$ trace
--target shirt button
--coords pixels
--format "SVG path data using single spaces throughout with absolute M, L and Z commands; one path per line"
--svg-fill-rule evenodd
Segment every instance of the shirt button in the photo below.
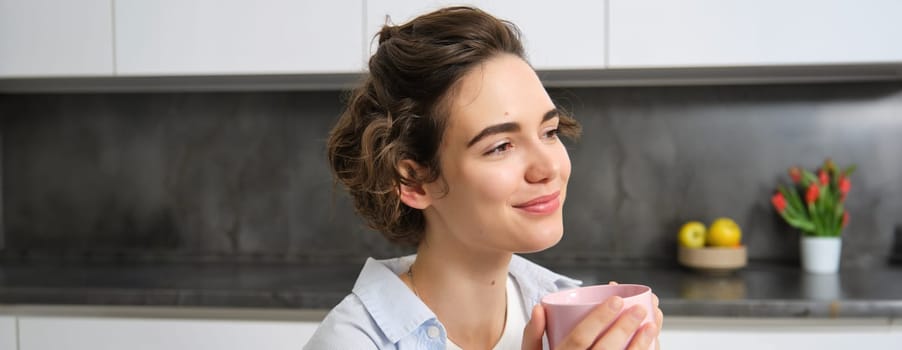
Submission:
M 431 338 L 437 338 L 440 334 L 440 330 L 435 326 L 431 326 L 427 328 L 427 335 Z

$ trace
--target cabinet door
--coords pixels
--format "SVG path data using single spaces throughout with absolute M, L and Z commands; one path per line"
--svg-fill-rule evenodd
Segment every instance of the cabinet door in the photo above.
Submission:
M 465 2 L 454 1 L 386 0 L 369 0 L 367 4 L 366 42 L 374 53 L 374 36 L 385 23 L 387 14 L 394 24 L 402 24 L 417 16 L 445 6 L 456 5 L 472 5 L 480 8 L 497 17 L 509 20 L 518 26 L 522 32 L 525 48 L 531 63 L 536 69 L 545 70 L 604 68 L 605 46 L 604 40 L 605 18 L 604 1 L 584 0 L 560 0 L 553 3 L 509 0 L 480 0 Z
M 147 75 L 281 74 L 328 73 L 353 73 L 362 71 L 364 44 L 360 36 L 362 31 L 363 0 L 329 2 L 323 1 L 272 0 L 116 0 L 115 10 L 117 74 L 130 76 Z
M 902 331 L 890 325 L 890 320 L 884 318 L 862 319 L 837 319 L 775 318 L 771 319 L 688 317 L 673 317 L 667 320 L 659 338 L 663 348 L 672 349 L 714 350 L 808 349 L 829 350 L 864 349 L 898 349 L 902 341 Z
M 317 322 L 232 321 L 160 319 L 104 318 L 74 317 L 19 317 L 19 350 L 119 350 L 123 349 L 138 350 L 155 350 L 159 349 L 178 350 L 215 349 L 219 350 L 272 349 L 290 349 L 294 350 L 302 348 L 312 334 Z
M 0 350 L 17 350 L 17 344 L 16 340 L 17 338 L 16 321 L 15 317 L 9 316 L 0 316 Z
M 895 0 L 869 0 L 859 1 L 837 0 L 738 0 L 734 1 L 702 0 L 669 1 L 665 0 L 609 0 L 610 22 L 610 68 L 653 67 L 731 66 L 830 64 L 902 62 L 902 2 Z
M 113 75 L 112 22 L 112 0 L 81 0 L 77 1 L 61 0 L 0 0 L 0 78 L 52 77 L 109 76 Z

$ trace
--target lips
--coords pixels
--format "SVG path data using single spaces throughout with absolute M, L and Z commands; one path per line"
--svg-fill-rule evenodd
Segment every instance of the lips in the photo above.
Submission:
M 520 209 L 533 214 L 550 214 L 556 211 L 560 205 L 560 191 L 557 191 L 551 194 L 540 196 L 523 203 L 513 205 L 514 208 Z

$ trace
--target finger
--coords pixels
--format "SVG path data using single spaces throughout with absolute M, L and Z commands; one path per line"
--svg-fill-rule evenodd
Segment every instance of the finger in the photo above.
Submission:
M 662 311 L 660 308 L 656 309 L 656 316 L 655 318 L 656 324 L 659 330 L 663 328 L 663 324 L 664 316 Z
M 581 321 L 574 328 L 561 343 L 557 348 L 566 349 L 586 349 L 590 348 L 598 337 L 604 330 L 609 328 L 616 319 L 623 307 L 623 300 L 619 297 L 615 296 L 609 298 L 599 306 L 595 308 Z M 619 347 L 623 348 L 625 343 Z
M 659 333 L 659 329 L 656 325 L 652 324 L 648 324 L 640 328 L 640 329 L 635 335 L 632 340 L 628 349 L 629 350 L 647 350 L 651 344 L 652 341 L 658 337 Z
M 663 313 L 661 309 L 660 308 L 660 302 L 659 298 L 656 294 L 652 293 L 652 297 L 653 305 L 655 309 L 655 322 L 658 328 L 658 329 L 662 329 L 663 323 Z
M 543 346 L 542 339 L 545 327 L 545 315 L 543 307 L 540 305 L 536 305 L 533 309 L 531 317 L 528 323 L 524 329 L 522 344 L 521 348 L 525 350 L 541 350 Z
M 626 347 L 631 339 L 636 333 L 645 317 L 647 312 L 643 307 L 637 305 L 630 308 L 623 312 L 617 319 L 605 332 L 594 345 L 593 349 L 622 349 Z

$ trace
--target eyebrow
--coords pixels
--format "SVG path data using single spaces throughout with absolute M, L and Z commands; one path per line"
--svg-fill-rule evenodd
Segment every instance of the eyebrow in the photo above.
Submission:
M 489 136 L 501 133 L 520 131 L 520 124 L 513 122 L 503 123 L 489 126 L 485 128 L 468 142 L 467 146 L 468 148 L 483 139 Z M 561 113 L 558 108 L 554 108 L 543 114 L 542 123 L 560 115 Z

